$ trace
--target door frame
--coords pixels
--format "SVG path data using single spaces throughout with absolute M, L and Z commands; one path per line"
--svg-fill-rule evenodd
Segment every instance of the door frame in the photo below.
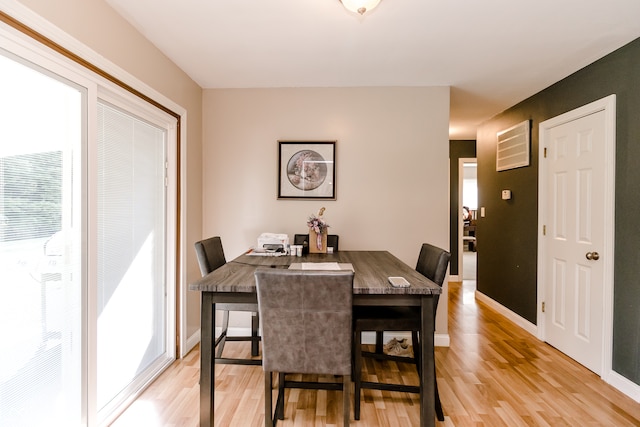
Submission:
M 604 243 L 602 260 L 604 281 L 603 286 L 603 296 L 602 355 L 601 378 L 609 384 L 612 370 L 613 309 L 614 259 L 614 239 L 615 226 L 614 222 L 615 206 L 615 179 L 616 95 L 614 94 L 588 104 L 540 123 L 539 128 L 539 165 L 538 222 L 538 253 L 537 314 L 538 338 L 546 342 L 546 315 L 542 310 L 542 303 L 545 299 L 545 291 L 544 280 L 546 268 L 545 261 L 546 254 L 544 242 L 543 228 L 545 224 L 547 188 L 546 181 L 548 171 L 544 160 L 544 150 L 548 143 L 550 129 L 566 123 L 600 111 L 605 112 L 604 148 L 605 152 L 604 185 Z
M 464 235 L 464 222 L 461 214 L 463 205 L 463 195 L 464 173 L 464 163 L 473 163 L 477 164 L 477 157 L 473 157 L 471 158 L 458 158 L 458 211 L 457 215 L 458 221 L 458 271 L 459 281 L 463 282 L 463 261 L 464 243 L 463 239 Z

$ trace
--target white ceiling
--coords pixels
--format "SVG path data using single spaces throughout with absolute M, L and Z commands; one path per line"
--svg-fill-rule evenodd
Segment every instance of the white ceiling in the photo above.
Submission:
M 379 7 L 363 18 L 347 12 L 337 0 L 105 0 L 203 88 L 325 87 L 376 86 L 451 86 L 450 139 L 475 139 L 477 125 L 640 36 L 640 0 L 420 0 L 382 0 Z

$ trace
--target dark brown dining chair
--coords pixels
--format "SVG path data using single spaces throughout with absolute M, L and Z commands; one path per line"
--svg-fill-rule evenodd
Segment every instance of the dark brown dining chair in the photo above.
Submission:
M 274 419 L 284 419 L 285 388 L 343 390 L 343 424 L 348 427 L 350 415 L 350 401 L 351 363 L 353 271 L 339 270 L 334 271 L 294 270 L 259 268 L 255 273 L 259 310 L 262 321 L 262 362 L 265 378 L 265 426 L 275 426 Z M 309 374 L 313 375 L 342 376 L 342 382 L 291 381 L 286 378 L 286 374 Z M 274 413 L 272 401 L 272 376 L 273 372 L 278 372 L 278 393 Z
M 294 245 L 303 245 L 303 254 L 307 254 L 309 251 L 309 234 L 294 234 Z M 332 247 L 334 252 L 338 252 L 339 248 L 339 235 L 329 234 L 327 237 L 327 247 Z
M 229 364 L 240 364 L 259 365 L 262 361 L 254 359 L 223 358 L 223 352 L 226 341 L 251 341 L 251 355 L 254 357 L 259 355 L 259 344 L 260 338 L 258 334 L 259 321 L 258 308 L 258 304 L 216 303 L 216 310 L 223 311 L 223 316 L 221 332 L 217 339 L 215 339 L 215 329 L 213 333 L 214 348 L 216 349 L 216 363 Z M 216 236 L 195 243 L 195 248 L 201 273 L 203 277 L 226 263 L 226 261 L 220 237 Z M 230 311 L 252 312 L 251 323 L 251 336 L 228 336 L 228 328 Z
M 419 387 L 400 384 L 391 384 L 375 382 L 362 381 L 362 367 L 363 357 L 371 357 L 377 359 L 416 364 L 419 375 L 420 363 L 420 341 L 419 332 L 421 324 L 421 316 L 420 307 L 354 307 L 353 317 L 354 323 L 354 380 L 355 386 L 354 395 L 354 416 L 357 421 L 360 417 L 361 388 L 417 393 L 421 392 Z M 439 286 L 443 284 L 446 274 L 451 254 L 445 250 L 424 242 L 421 248 L 417 263 L 416 270 Z M 411 331 L 412 336 L 413 356 L 408 357 L 384 354 L 377 342 L 382 342 L 383 331 Z M 376 331 L 376 352 L 362 352 L 361 336 L 363 331 Z M 438 420 L 445 421 L 436 382 L 435 387 L 435 407 Z M 434 299 L 434 306 L 433 315 L 435 319 L 439 295 L 435 294 Z

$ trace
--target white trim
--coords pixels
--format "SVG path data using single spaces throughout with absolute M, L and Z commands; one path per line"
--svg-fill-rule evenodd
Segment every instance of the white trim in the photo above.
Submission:
M 612 371 L 613 303 L 614 265 L 615 201 L 615 158 L 616 118 L 616 95 L 614 94 L 588 104 L 540 123 L 539 128 L 539 159 L 544 159 L 544 149 L 547 145 L 548 133 L 551 128 L 603 110 L 605 114 L 605 128 L 604 142 L 605 146 L 604 197 L 604 244 L 602 262 L 604 263 L 603 270 L 604 281 L 603 286 L 603 313 L 601 378 L 609 384 Z M 545 289 L 541 279 L 545 277 L 545 268 L 543 260 L 545 256 L 543 236 L 541 231 L 544 224 L 546 209 L 546 190 L 543 184 L 547 172 L 545 162 L 540 161 L 538 180 L 539 184 L 538 203 L 538 281 L 537 287 L 538 291 L 537 312 L 538 338 L 545 342 L 545 316 L 540 309 L 541 302 L 545 300 Z
M 615 388 L 640 404 L 640 385 L 637 384 L 626 378 L 614 371 L 610 371 L 608 379 L 609 379 L 608 383 Z
M 180 357 L 182 358 L 184 357 L 200 342 L 201 338 L 201 331 L 199 327 L 195 332 L 195 333 L 188 337 L 185 341 L 185 345 L 181 347 L 181 352 Z
M 116 409 L 110 409 L 104 419 L 100 419 L 99 426 L 108 426 L 114 421 L 141 395 L 143 391 L 153 383 L 174 361 L 174 359 L 164 358 L 158 360 L 153 363 L 139 375 L 137 379 L 128 386 L 124 391 L 129 394 L 126 399 L 117 402 Z
M 87 361 L 87 375 L 86 382 L 83 386 L 87 388 L 87 401 L 86 426 L 92 427 L 98 424 L 97 383 L 97 327 L 99 314 L 98 309 L 98 292 L 97 279 L 98 275 L 97 246 L 98 226 L 97 221 L 89 220 L 98 210 L 97 189 L 98 182 L 96 177 L 87 171 L 97 170 L 98 166 L 97 157 L 97 134 L 87 131 L 88 139 L 86 155 L 86 169 L 82 171 L 86 178 L 87 193 L 82 196 L 87 198 L 86 228 L 82 231 L 86 232 L 87 258 L 87 274 L 85 278 L 87 283 L 87 318 L 82 320 L 87 323 Z M 97 104 L 88 107 L 88 129 L 97 129 Z M 94 87 L 92 97 L 94 103 L 98 96 L 98 88 Z
M 462 281 L 463 276 L 463 272 L 464 232 L 464 221 L 461 214 L 462 210 L 463 202 L 464 167 L 464 163 L 473 163 L 477 164 L 477 158 L 458 158 L 458 211 L 457 215 L 458 221 L 458 251 L 457 255 L 458 259 L 458 276 L 455 277 L 460 279 L 455 281 Z M 451 277 L 449 281 L 453 281 Z
M 450 347 L 450 336 L 448 333 L 444 334 L 440 334 L 436 333 L 434 336 L 434 346 L 437 347 Z
M 188 244 L 187 239 L 187 145 L 187 111 L 181 109 L 180 143 L 180 197 L 178 201 L 180 205 L 180 221 L 178 225 L 180 240 L 176 242 L 178 246 L 176 253 L 179 261 L 178 269 L 179 275 L 176 275 L 180 306 L 179 311 L 180 316 L 178 325 L 179 333 L 179 339 L 180 357 L 186 355 L 192 348 L 189 343 L 192 337 L 187 337 L 187 298 L 188 288 L 187 265 L 186 261 Z M 198 305 L 198 313 L 200 313 L 200 305 Z M 198 328 L 197 334 L 200 335 L 200 329 Z M 185 351 L 188 347 L 189 351 Z
M 522 317 L 486 295 L 476 290 L 475 294 L 475 298 L 517 325 L 534 336 L 537 336 L 537 326 Z

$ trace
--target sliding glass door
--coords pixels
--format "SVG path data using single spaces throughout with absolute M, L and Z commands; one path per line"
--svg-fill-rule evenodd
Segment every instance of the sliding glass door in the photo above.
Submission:
M 42 70 L 38 70 L 0 51 L 0 128 L 2 133 L 0 149 L 0 313 L 0 426 L 79 425 L 83 417 L 83 350 L 82 326 L 84 287 L 82 257 L 81 153 L 87 124 L 83 117 L 83 106 L 86 110 L 86 90 Z
M 0 213 L 0 426 L 95 426 L 107 424 L 126 404 L 175 359 L 175 247 L 175 243 L 176 179 L 176 119 L 84 70 L 72 70 L 38 51 L 12 42 L 0 29 Z

